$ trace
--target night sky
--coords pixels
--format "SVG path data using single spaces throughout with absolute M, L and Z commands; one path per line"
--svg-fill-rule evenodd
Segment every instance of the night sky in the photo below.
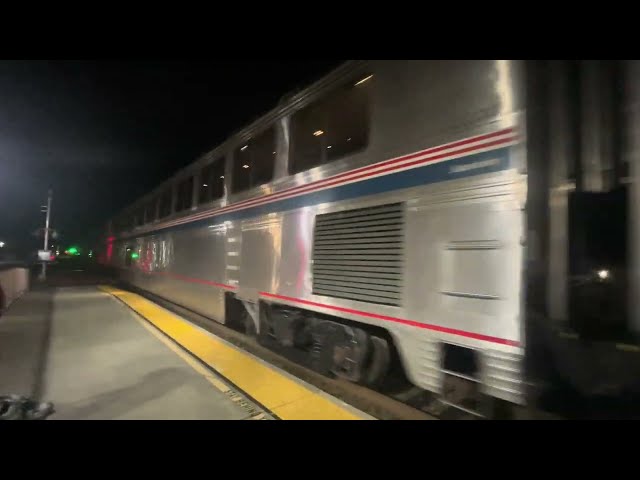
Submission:
M 335 60 L 301 62 L 285 61 L 220 62 L 216 61 L 187 62 L 111 61 L 0 61 L 0 240 L 23 249 L 34 250 L 42 242 L 30 234 L 45 222 L 39 206 L 46 203 L 47 187 L 53 187 L 52 226 L 60 231 L 62 246 L 84 242 L 100 229 L 108 217 L 222 141 L 230 134 L 275 106 L 283 94 L 305 86 L 341 63 Z

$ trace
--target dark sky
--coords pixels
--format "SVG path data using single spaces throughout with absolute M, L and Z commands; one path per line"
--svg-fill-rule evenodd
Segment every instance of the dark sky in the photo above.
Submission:
M 6 61 L 0 62 L 0 240 L 22 245 L 34 244 L 35 238 L 29 234 L 43 224 L 44 218 L 38 207 L 46 202 L 47 187 L 54 188 L 52 226 L 60 231 L 64 244 L 82 241 L 89 231 L 99 228 L 109 216 L 222 141 L 231 133 L 275 106 L 283 94 L 308 84 L 342 62 L 329 60 L 300 62 L 263 60 L 230 62 L 194 61 Z

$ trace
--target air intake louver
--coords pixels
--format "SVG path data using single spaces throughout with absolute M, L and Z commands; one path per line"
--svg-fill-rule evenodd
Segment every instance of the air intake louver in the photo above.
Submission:
M 314 236 L 313 265 L 313 294 L 400 307 L 401 301 L 404 236 L 404 211 L 403 204 L 395 204 L 317 215 Z

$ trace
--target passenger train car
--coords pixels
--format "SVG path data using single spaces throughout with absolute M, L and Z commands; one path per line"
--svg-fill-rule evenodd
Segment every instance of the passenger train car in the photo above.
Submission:
M 284 97 L 279 105 L 118 214 L 109 224 L 104 253 L 105 262 L 118 268 L 124 282 L 217 321 L 307 355 L 314 370 L 374 387 L 383 381 L 395 356 L 410 383 L 438 396 L 442 403 L 463 407 L 447 394 L 458 381 L 472 386 L 479 396 L 525 405 L 528 381 L 524 371 L 529 311 L 536 308 L 545 325 L 569 319 L 571 265 L 567 198 L 586 184 L 576 179 L 585 174 L 604 191 L 602 157 L 585 147 L 590 135 L 571 129 L 572 113 L 579 112 L 576 125 L 591 120 L 600 133 L 608 130 L 598 122 L 602 108 L 576 109 L 566 82 L 584 83 L 590 73 L 578 65 L 578 81 L 570 75 L 572 65 L 501 61 L 355 61 L 346 63 L 302 91 Z M 583 147 L 574 164 L 568 149 L 574 140 Z M 583 168 L 550 168 L 550 158 L 556 158 L 554 165 L 587 165 Z

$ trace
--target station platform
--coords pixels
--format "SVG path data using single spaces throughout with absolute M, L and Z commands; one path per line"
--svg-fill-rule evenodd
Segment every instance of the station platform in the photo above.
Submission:
M 0 395 L 18 394 L 53 403 L 56 411 L 49 419 L 76 420 L 118 419 L 163 420 L 353 420 L 374 418 L 332 396 L 237 347 L 141 296 L 109 286 L 44 287 L 30 291 L 13 303 L 0 319 Z

